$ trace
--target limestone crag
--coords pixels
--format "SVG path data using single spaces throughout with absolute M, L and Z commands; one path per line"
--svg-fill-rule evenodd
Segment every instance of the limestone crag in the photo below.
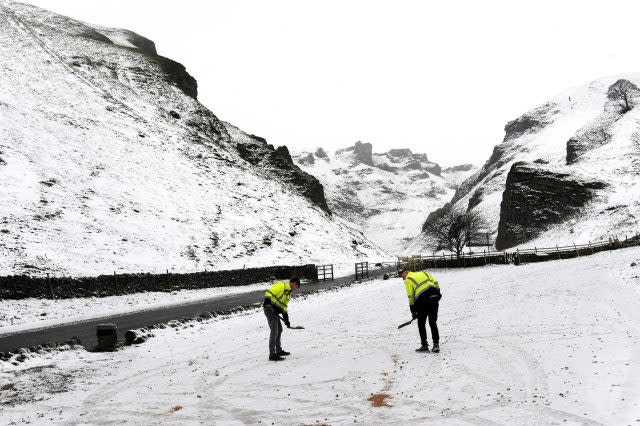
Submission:
M 558 112 L 557 105 L 553 103 L 547 103 L 524 114 L 518 118 L 507 123 L 504 128 L 505 134 L 503 142 L 520 137 L 526 133 L 537 133 L 549 124 L 553 122 L 553 115 Z
M 242 158 L 254 166 L 258 166 L 260 171 L 268 178 L 283 180 L 291 185 L 302 195 L 329 214 L 331 213 L 326 200 L 322 184 L 313 176 L 307 173 L 295 164 L 286 146 L 275 148 L 262 137 L 247 134 L 229 123 L 224 123 L 234 145 Z
M 439 165 L 429 160 L 426 154 L 415 154 L 409 149 L 394 149 L 381 153 L 373 153 L 371 144 L 358 141 L 353 146 L 328 153 L 320 147 L 313 152 L 303 152 L 293 157 L 295 162 L 322 182 L 326 191 L 327 203 L 333 213 L 361 227 L 368 237 L 392 253 L 397 253 L 403 250 L 405 242 L 420 231 L 419 227 L 424 215 L 441 206 L 444 199 L 449 196 L 466 176 L 476 170 L 472 167 L 453 167 L 445 174 Z

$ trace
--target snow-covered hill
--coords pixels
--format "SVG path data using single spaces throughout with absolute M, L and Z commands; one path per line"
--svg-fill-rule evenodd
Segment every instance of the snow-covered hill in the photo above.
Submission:
M 639 230 L 640 206 L 640 188 L 638 179 L 640 168 L 640 109 L 633 106 L 640 101 L 640 93 L 633 84 L 640 84 L 640 75 L 632 74 L 599 79 L 584 86 L 576 87 L 559 94 L 543 105 L 506 124 L 504 141 L 495 147 L 492 155 L 480 170 L 463 183 L 447 207 L 479 210 L 489 221 L 499 249 L 508 248 L 523 244 L 527 246 L 552 246 L 564 243 L 593 241 L 613 235 L 633 235 Z M 631 110 L 625 112 L 619 94 L 620 86 L 630 87 Z M 414 253 L 421 251 L 428 245 L 420 235 L 409 246 Z
M 628 265 L 640 257 L 638 247 L 572 259 L 517 266 L 509 265 L 431 271 L 441 284 L 443 295 L 439 310 L 441 354 L 413 352 L 420 342 L 415 324 L 398 330 L 397 325 L 410 317 L 405 292 L 400 280 L 366 282 L 347 289 L 319 294 L 304 300 L 295 297 L 290 304 L 291 323 L 305 326 L 307 330 L 284 330 L 282 346 L 292 354 L 282 363 L 267 362 L 269 330 L 261 310 L 223 320 L 206 320 L 181 329 L 154 330 L 156 336 L 144 344 L 109 353 L 91 353 L 76 349 L 32 358 L 16 366 L 0 361 L 0 400 L 3 422 L 42 424 L 140 424 L 301 425 L 305 424 L 358 425 L 630 425 L 640 420 L 640 311 L 636 308 L 640 291 L 637 269 Z M 387 406 L 371 406 L 373 399 Z
M 428 213 L 442 206 L 452 195 L 462 180 L 477 170 L 471 165 L 456 166 L 442 170 L 439 165 L 428 160 L 426 154 L 416 154 L 407 149 L 393 149 L 384 153 L 373 153 L 372 144 L 358 142 L 353 146 L 332 153 L 319 148 L 313 152 L 304 152 L 294 155 L 294 159 L 301 168 L 319 179 L 324 186 L 328 204 L 333 212 L 358 225 L 370 239 L 391 253 L 400 253 L 408 241 L 419 233 L 424 219 Z
M 187 271 L 279 263 L 320 262 L 378 257 L 385 254 L 344 221 L 328 212 L 321 184 L 294 165 L 285 146 L 275 149 L 263 139 L 246 133 L 222 121 L 197 101 L 197 83 L 180 64 L 156 54 L 155 43 L 129 31 L 92 26 L 31 6 L 0 0 L 0 275 L 27 272 L 85 275 L 123 271 Z

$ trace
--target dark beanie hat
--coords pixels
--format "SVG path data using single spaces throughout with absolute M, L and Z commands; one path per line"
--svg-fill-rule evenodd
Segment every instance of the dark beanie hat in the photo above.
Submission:
M 290 283 L 298 283 L 296 284 L 300 285 L 300 279 L 296 277 L 294 277 L 290 279 Z

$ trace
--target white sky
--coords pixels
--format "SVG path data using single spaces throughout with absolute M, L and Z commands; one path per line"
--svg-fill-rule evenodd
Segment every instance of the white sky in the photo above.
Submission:
M 290 149 L 341 148 L 360 140 L 373 143 L 375 151 L 408 147 L 445 166 L 466 162 L 484 164 L 494 145 L 502 141 L 504 124 L 543 102 L 557 92 L 603 76 L 640 69 L 635 19 L 639 16 L 640 5 L 633 1 L 513 1 L 426 1 L 324 0 L 320 1 L 242 0 L 183 1 L 173 0 L 31 0 L 27 2 L 88 22 L 129 29 L 154 40 L 160 54 L 183 63 L 199 83 L 200 100 L 221 118 L 276 145 L 286 144 Z

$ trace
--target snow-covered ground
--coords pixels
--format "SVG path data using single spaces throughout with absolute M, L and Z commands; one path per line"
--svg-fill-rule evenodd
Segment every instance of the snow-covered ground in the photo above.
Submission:
M 636 307 L 640 292 L 640 270 L 629 265 L 640 258 L 640 249 L 632 248 L 568 260 L 518 266 L 494 266 L 461 270 L 435 270 L 444 294 L 440 307 L 441 354 L 415 354 L 419 342 L 415 325 L 398 331 L 397 325 L 409 316 L 403 285 L 397 280 L 371 282 L 291 302 L 291 323 L 305 325 L 307 330 L 285 330 L 284 347 L 293 353 L 285 363 L 267 362 L 267 324 L 261 311 L 194 324 L 193 328 L 159 330 L 157 337 L 140 346 L 106 354 L 69 351 L 31 359 L 20 365 L 3 364 L 0 375 L 2 421 L 8 423 L 134 424 L 294 424 L 636 424 L 640 419 L 640 313 Z M 384 399 L 389 406 L 373 407 L 370 398 Z
M 19 300 L 0 300 L 0 335 L 28 329 L 41 328 L 66 323 L 70 323 L 88 319 L 147 310 L 161 307 L 185 304 L 193 302 L 264 289 L 270 283 L 260 283 L 244 286 L 234 286 L 192 290 L 184 290 L 169 292 L 149 292 L 115 296 L 62 299 L 55 300 L 30 298 Z

